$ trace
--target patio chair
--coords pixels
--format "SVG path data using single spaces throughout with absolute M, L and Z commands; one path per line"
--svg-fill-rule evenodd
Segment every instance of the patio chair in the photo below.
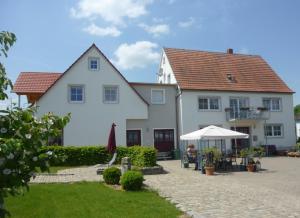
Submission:
M 108 164 L 99 164 L 94 167 L 98 168 L 96 172 L 97 172 L 98 175 L 101 175 L 105 169 L 106 169 L 113 165 L 113 164 L 116 160 L 117 156 L 117 152 L 116 151 L 113 155 L 112 159 L 110 160 Z

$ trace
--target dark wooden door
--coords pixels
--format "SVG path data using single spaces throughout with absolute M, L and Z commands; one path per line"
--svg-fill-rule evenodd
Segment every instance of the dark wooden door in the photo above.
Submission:
M 248 148 L 250 145 L 250 137 L 247 139 L 232 139 L 232 151 L 235 153 L 237 147 L 238 154 L 239 153 L 241 149 Z M 231 131 L 232 130 L 243 133 L 250 134 L 250 128 L 248 127 L 231 127 Z
M 128 147 L 136 145 L 141 145 L 141 131 L 139 130 L 127 130 L 127 134 L 126 132 L 127 138 L 127 145 Z
M 158 129 L 154 130 L 154 145 L 156 149 L 160 152 L 169 152 L 173 150 L 174 148 L 174 130 L 172 129 Z

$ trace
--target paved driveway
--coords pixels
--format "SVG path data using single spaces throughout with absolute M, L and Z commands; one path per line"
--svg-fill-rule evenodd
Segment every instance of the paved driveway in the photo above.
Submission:
M 267 170 L 258 173 L 238 172 L 208 177 L 190 169 L 182 169 L 180 166 L 180 161 L 164 161 L 158 162 L 170 173 L 161 175 L 145 176 L 146 180 L 145 183 L 159 192 L 163 196 L 169 199 L 171 202 L 176 203 L 179 208 L 192 214 L 196 217 L 237 217 L 242 218 L 252 217 L 256 218 L 263 217 L 300 217 L 300 158 L 274 157 L 276 158 L 266 158 L 262 159 L 262 167 Z

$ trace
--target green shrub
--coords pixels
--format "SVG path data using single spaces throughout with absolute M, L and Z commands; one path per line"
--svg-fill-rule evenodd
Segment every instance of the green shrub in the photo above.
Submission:
M 103 178 L 106 184 L 119 184 L 121 173 L 120 169 L 119 169 L 115 167 L 112 167 L 105 169 L 103 173 Z
M 49 151 L 53 152 L 56 158 L 49 159 L 50 165 L 55 166 L 73 166 L 88 165 L 103 164 L 107 163 L 112 159 L 112 155 L 108 153 L 105 146 L 45 146 L 41 149 L 41 153 L 45 153 Z M 120 163 L 123 157 L 130 157 L 133 165 L 141 167 L 148 167 L 156 165 L 156 151 L 153 147 L 147 146 L 131 146 L 133 147 L 117 146 L 117 156 L 116 163 Z
M 121 180 L 120 182 L 124 190 L 130 191 L 133 190 L 139 190 L 143 187 L 142 186 L 144 179 L 142 173 L 137 171 L 128 171 L 122 175 Z

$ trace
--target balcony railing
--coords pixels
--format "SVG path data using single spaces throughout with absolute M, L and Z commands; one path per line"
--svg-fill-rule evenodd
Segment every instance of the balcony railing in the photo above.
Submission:
M 244 120 L 267 120 L 269 117 L 269 111 L 265 108 L 241 108 L 238 110 L 234 110 L 234 108 L 225 108 L 226 116 L 227 121 Z

